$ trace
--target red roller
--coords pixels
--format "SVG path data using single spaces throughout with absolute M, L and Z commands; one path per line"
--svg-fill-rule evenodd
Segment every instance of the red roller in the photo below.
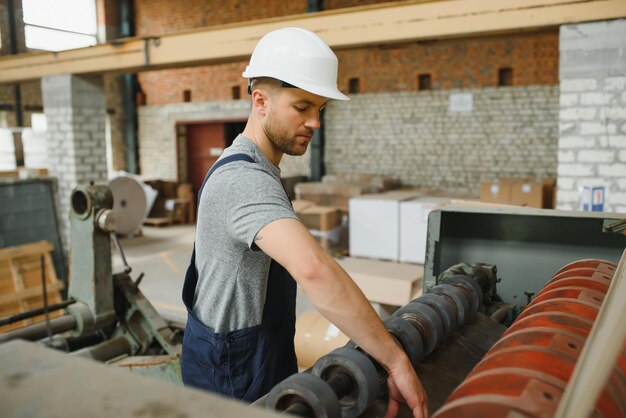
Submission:
M 548 283 L 571 277 L 588 277 L 602 279 L 610 283 L 614 273 L 603 272 L 590 268 L 574 268 L 576 269 L 566 270 L 553 276 Z
M 548 312 L 559 312 L 570 313 L 594 321 L 599 310 L 599 304 L 587 301 L 573 299 L 561 298 L 559 299 L 551 299 L 537 302 L 536 304 L 531 304 L 520 314 L 518 318 L 521 319 L 534 314 Z
M 604 294 L 607 292 L 610 285 L 610 280 L 593 278 L 591 277 L 577 276 L 571 277 L 563 278 L 557 281 L 552 281 L 547 284 L 543 289 L 543 291 L 546 291 L 560 287 L 567 286 L 579 286 L 586 287 L 590 289 L 598 291 Z
M 579 268 L 591 268 L 596 270 L 596 271 L 609 273 L 612 277 L 617 269 L 617 265 L 609 261 L 597 259 L 586 259 L 573 262 L 563 267 L 556 272 L 553 277 L 564 271 L 571 270 Z
M 547 285 L 525 309 L 516 320 L 436 413 L 434 418 L 463 417 L 478 417 L 503 418 L 512 416 L 549 418 L 554 416 L 566 385 L 569 380 L 608 290 L 616 265 L 605 260 L 581 260 L 567 265 L 558 271 Z M 607 418 L 626 416 L 626 345 L 605 388 L 598 398 L 594 415 Z

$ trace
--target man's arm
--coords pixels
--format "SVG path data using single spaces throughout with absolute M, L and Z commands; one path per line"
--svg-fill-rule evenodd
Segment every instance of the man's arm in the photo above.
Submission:
M 255 244 L 269 256 L 286 268 L 318 310 L 358 345 L 381 364 L 389 373 L 390 401 L 388 415 L 395 416 L 398 408 L 397 401 L 405 400 L 413 411 L 415 417 L 428 417 L 426 395 L 406 355 L 386 330 L 382 322 L 361 291 L 348 275 L 318 243 L 300 221 L 293 219 L 280 219 L 269 224 L 262 228 L 255 237 Z

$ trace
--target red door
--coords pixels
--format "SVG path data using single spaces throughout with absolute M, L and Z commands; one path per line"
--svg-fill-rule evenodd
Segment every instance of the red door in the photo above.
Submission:
M 199 191 L 206 174 L 222 153 L 225 147 L 227 146 L 225 136 L 225 127 L 224 123 L 206 123 L 202 124 L 187 124 L 187 160 L 189 180 L 194 186 L 195 194 Z

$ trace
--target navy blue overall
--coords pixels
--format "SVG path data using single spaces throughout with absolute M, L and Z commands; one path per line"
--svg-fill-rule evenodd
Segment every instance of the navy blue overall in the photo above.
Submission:
M 272 259 L 269 272 L 265 302 L 261 324 L 251 327 L 230 332 L 218 333 L 201 322 L 193 312 L 193 300 L 198 278 L 195 262 L 195 244 L 190 263 L 186 273 L 183 289 L 183 300 L 188 311 L 188 319 L 184 335 L 181 362 L 182 375 L 184 384 L 204 389 L 230 397 L 252 402 L 266 394 L 279 382 L 298 371 L 294 346 L 296 283 L 287 271 L 279 264 Z M 230 162 L 243 160 L 253 162 L 252 158 L 244 154 L 235 154 L 217 161 L 208 173 L 198 194 L 199 203 L 203 187 L 211 174 L 219 167 Z

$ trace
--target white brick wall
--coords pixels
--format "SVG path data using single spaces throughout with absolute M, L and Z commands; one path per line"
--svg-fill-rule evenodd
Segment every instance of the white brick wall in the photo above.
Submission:
M 248 118 L 250 106 L 247 100 L 237 101 L 202 103 L 187 103 L 152 106 L 145 106 L 138 108 L 139 132 L 139 149 L 140 173 L 145 178 L 177 181 L 176 123 L 180 121 L 218 121 L 238 119 L 243 120 Z
M 64 247 L 68 250 L 70 237 L 69 224 L 70 197 L 72 191 L 76 186 L 90 182 L 103 183 L 107 181 L 105 134 L 105 118 L 106 112 L 103 88 L 101 78 L 93 77 L 86 78 L 69 75 L 61 75 L 42 78 L 42 94 L 47 125 L 48 165 L 50 175 L 58 178 L 58 197 L 57 208 Z
M 626 55 L 626 19 L 608 22 L 601 22 L 562 26 L 560 36 L 561 57 L 560 62 L 560 133 L 558 158 L 557 207 L 561 209 L 579 209 L 580 188 L 586 185 L 604 185 L 607 190 L 607 211 L 623 211 L 626 207 L 626 142 L 626 92 L 626 66 L 624 62 Z
M 350 102 L 330 102 L 326 114 L 326 138 L 325 161 L 328 173 L 366 173 L 399 176 L 403 184 L 437 188 L 445 191 L 478 194 L 480 182 L 503 176 L 547 177 L 556 175 L 558 134 L 559 90 L 554 86 L 531 86 L 525 87 L 473 89 L 462 91 L 473 94 L 473 111 L 466 113 L 450 113 L 449 108 L 449 95 L 460 91 L 441 91 L 406 93 L 393 93 L 355 95 Z M 572 142 L 586 139 L 572 136 Z

